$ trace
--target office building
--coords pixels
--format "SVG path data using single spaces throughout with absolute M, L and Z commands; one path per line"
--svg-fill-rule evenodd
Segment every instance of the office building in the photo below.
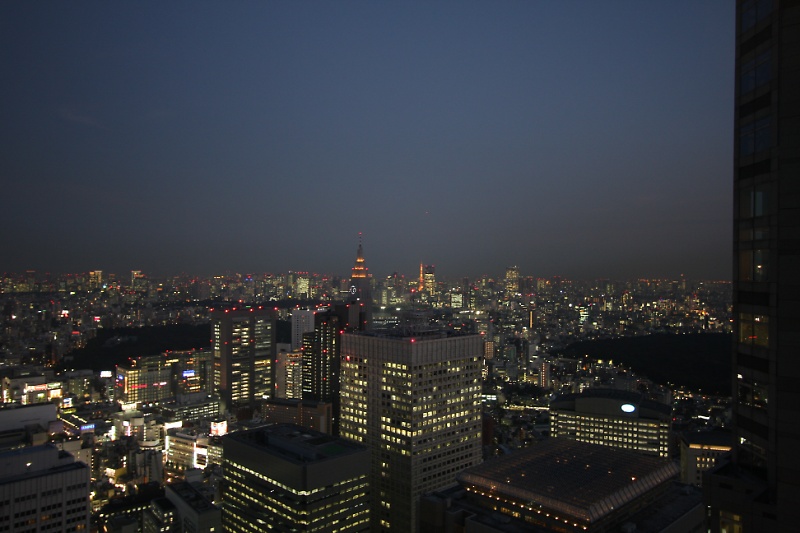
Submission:
M 184 394 L 204 392 L 208 394 L 214 394 L 213 350 L 205 349 L 194 349 L 182 351 L 169 351 L 164 355 L 174 363 L 175 379 L 177 383 L 175 394 Z
M 213 363 L 214 367 L 214 382 L 223 401 L 224 409 L 252 404 L 257 400 L 267 399 L 274 395 L 273 363 L 275 340 L 274 324 L 275 320 L 273 311 L 261 308 L 247 307 L 238 309 L 215 310 L 211 314 Z
M 797 318 L 800 300 L 800 123 L 800 3 L 789 0 L 737 0 L 734 132 L 734 240 L 733 297 L 734 343 L 732 362 L 734 444 L 731 463 L 718 469 L 703 482 L 709 513 L 709 531 L 795 531 L 800 501 L 800 430 L 797 425 L 800 400 L 796 387 L 800 374 L 800 341 Z
M 483 352 L 482 338 L 477 335 L 459 335 L 449 332 L 425 330 L 420 327 L 381 333 L 343 334 L 342 339 L 341 364 L 341 416 L 340 435 L 366 444 L 372 453 L 371 486 L 373 493 L 372 508 L 372 531 L 417 531 L 419 518 L 418 507 L 420 495 L 454 483 L 457 472 L 481 462 L 481 368 Z
M 732 436 L 730 432 L 724 431 L 693 431 L 681 434 L 680 442 L 681 482 L 688 484 L 692 484 L 698 487 L 702 486 L 704 473 L 712 469 L 723 459 L 729 457 L 732 447 Z
M 291 347 L 292 351 L 298 350 L 302 347 L 303 335 L 314 330 L 314 317 L 315 311 L 306 309 L 294 309 L 291 314 Z
M 194 468 L 204 469 L 208 463 L 208 435 L 199 433 L 195 431 L 176 428 L 167 429 L 165 444 L 165 466 L 171 473 L 181 475 L 187 470 Z
M 123 406 L 140 407 L 144 404 L 158 403 L 178 395 L 202 392 L 210 395 L 213 391 L 213 377 L 212 354 L 211 350 L 188 350 L 184 351 L 168 351 L 158 355 L 142 356 L 130 359 L 129 364 L 117 365 L 114 383 L 114 399 Z
M 177 512 L 174 504 L 165 498 L 158 498 L 151 501 L 147 509 L 143 510 L 141 519 L 142 525 L 141 529 L 143 533 L 169 533 L 177 531 Z M 137 530 L 131 529 L 132 532 Z
M 332 427 L 335 435 L 339 435 L 340 403 L 340 373 L 341 359 L 340 355 L 341 335 L 345 332 L 363 331 L 367 326 L 367 307 L 356 301 L 351 303 L 338 304 L 331 308 L 315 314 L 313 332 L 304 334 L 302 382 L 302 398 L 308 401 L 330 403 L 333 409 Z
M 103 271 L 99 270 L 90 271 L 88 275 L 88 279 L 89 285 L 90 290 L 96 290 L 101 288 L 103 283 Z
M 579 441 L 632 450 L 643 454 L 666 458 L 670 458 L 671 422 L 671 406 L 647 399 L 640 393 L 611 389 L 590 388 L 579 394 L 565 394 L 559 396 L 549 403 L 551 437 L 567 438 Z
M 51 444 L 44 444 L 0 453 L 0 531 L 58 531 L 69 532 L 89 530 L 90 509 L 89 500 L 90 469 L 85 463 L 75 461 L 73 456 Z
M 284 350 L 279 350 L 275 360 L 275 397 L 283 399 L 301 399 L 303 392 L 303 353 L 301 349 L 296 350 L 298 351 L 288 352 Z
M 165 420 L 169 422 L 185 421 L 214 420 L 219 417 L 221 404 L 219 397 L 207 395 L 204 391 L 199 393 L 183 394 L 177 395 L 175 399 L 167 402 L 162 403 L 160 411 Z
M 172 362 L 162 355 L 140 357 L 133 359 L 126 365 L 117 365 L 116 370 L 116 376 L 114 392 L 114 399 L 122 405 L 140 407 L 144 404 L 156 403 L 167 399 L 174 395 L 172 384 L 173 380 L 173 367 Z
M 512 296 L 517 294 L 520 290 L 520 281 L 519 270 L 517 266 L 506 267 L 506 270 L 504 280 L 504 285 L 507 296 Z
M 149 510 L 153 509 L 150 503 L 164 498 L 164 490 L 159 482 L 152 482 L 138 486 L 135 494 L 113 499 L 101 507 L 96 513 L 96 517 L 100 531 L 109 532 L 130 533 L 144 531 L 146 527 L 151 527 L 152 521 L 145 518 Z M 167 523 L 174 519 L 174 509 L 168 504 L 158 506 L 156 510 L 162 512 Z
M 197 489 L 187 482 L 177 482 L 165 486 L 165 497 L 174 507 L 176 515 L 175 520 L 177 526 L 176 531 L 199 533 L 222 532 L 221 509 L 206 499 Z
M 311 400 L 289 399 L 275 398 L 262 403 L 260 415 L 265 423 L 289 423 L 298 425 L 328 434 L 333 434 L 332 422 L 333 418 L 332 403 L 318 402 Z
M 227 532 L 244 532 L 271 530 L 287 532 L 333 532 L 369 531 L 369 452 L 364 446 L 291 424 L 281 424 L 228 434 L 223 438 L 224 454 L 223 468 L 225 479 L 222 490 L 223 526 Z

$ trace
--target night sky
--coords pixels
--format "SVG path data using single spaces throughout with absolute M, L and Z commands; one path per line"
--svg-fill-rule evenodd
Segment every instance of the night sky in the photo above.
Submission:
M 435 264 L 438 278 L 502 274 L 506 266 L 517 265 L 523 275 L 582 278 L 677 277 L 729 279 L 731 274 L 734 27 L 734 4 L 728 0 L 620 1 L 539 1 L 461 2 L 2 2 L 0 15 L 0 271 L 70 272 L 144 270 L 147 274 L 308 271 L 347 275 L 362 231 L 366 262 L 376 277 L 396 271 L 414 276 L 420 262 Z

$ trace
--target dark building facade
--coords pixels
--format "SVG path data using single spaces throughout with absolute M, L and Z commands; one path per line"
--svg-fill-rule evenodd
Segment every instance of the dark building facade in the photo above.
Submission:
M 734 440 L 732 462 L 715 470 L 704 482 L 705 497 L 708 508 L 710 531 L 797 531 L 795 514 L 800 506 L 800 395 L 797 384 L 800 374 L 800 206 L 800 3 L 796 0 L 738 0 L 737 5 L 734 141 L 734 235 L 733 310 L 735 333 L 733 354 Z
M 339 383 L 341 362 L 340 355 L 341 335 L 346 332 L 350 333 L 363 330 L 366 326 L 366 308 L 358 302 L 339 304 L 330 309 L 316 313 L 314 317 L 314 331 L 303 335 L 303 399 L 309 401 L 331 403 L 333 408 L 332 428 L 334 434 L 338 436 L 340 406 L 339 395 L 340 390 Z

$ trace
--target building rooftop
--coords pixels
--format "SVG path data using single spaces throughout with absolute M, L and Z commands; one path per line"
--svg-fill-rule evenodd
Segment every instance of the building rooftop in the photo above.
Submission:
M 214 504 L 210 502 L 203 496 L 201 492 L 194 488 L 190 483 L 183 481 L 164 486 L 168 496 L 171 491 L 197 513 L 202 513 L 208 511 L 214 511 L 218 509 Z
M 643 393 L 616 389 L 602 388 L 589 388 L 580 393 L 570 393 L 560 395 L 553 400 L 550 405 L 550 409 L 575 409 L 575 400 L 582 399 L 603 399 L 614 400 L 639 405 L 642 410 L 651 412 L 664 416 L 670 416 L 672 412 L 672 407 L 657 401 L 645 398 Z
M 681 439 L 688 445 L 723 447 L 731 448 L 733 445 L 733 435 L 730 431 L 717 430 L 712 431 L 697 431 L 685 432 L 681 434 Z
M 471 490 L 485 495 L 499 494 L 585 521 L 594 522 L 677 476 L 679 468 L 676 463 L 626 450 L 553 437 L 530 447 L 466 470 L 458 476 L 459 483 Z
M 362 452 L 366 449 L 363 445 L 293 424 L 275 424 L 245 431 L 230 433 L 225 437 L 242 443 L 246 443 L 285 459 L 299 464 L 322 461 L 349 454 Z

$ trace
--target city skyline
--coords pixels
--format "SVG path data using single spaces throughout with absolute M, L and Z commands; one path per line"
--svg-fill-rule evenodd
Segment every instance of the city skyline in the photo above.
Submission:
M 366 262 L 373 275 L 413 274 L 421 261 L 448 278 L 500 274 L 507 264 L 539 277 L 604 278 L 673 277 L 682 274 L 694 279 L 731 279 L 730 181 L 734 6 L 721 1 L 645 6 L 631 1 L 607 6 L 570 3 L 491 4 L 487 2 L 425 4 L 242 3 L 235 6 L 201 3 L 190 11 L 174 5 L 36 4 L 9 2 L 0 7 L 0 30 L 9 82 L 0 86 L 5 105 L 0 112 L 0 208 L 2 271 L 143 271 L 157 276 L 168 273 L 275 272 L 305 270 L 346 275 L 362 231 Z

